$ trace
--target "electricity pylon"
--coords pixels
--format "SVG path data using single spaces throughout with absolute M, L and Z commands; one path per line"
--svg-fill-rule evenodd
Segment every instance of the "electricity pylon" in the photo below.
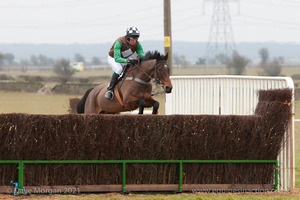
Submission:
M 206 49 L 206 59 L 207 63 L 212 62 L 210 61 L 215 60 L 216 56 L 221 55 L 222 55 L 228 58 L 231 57 L 232 53 L 236 48 L 233 35 L 233 30 L 231 26 L 231 20 L 228 2 L 228 0 L 214 0 L 213 8 L 213 12 L 211 20 L 211 25 L 210 30 L 209 37 Z

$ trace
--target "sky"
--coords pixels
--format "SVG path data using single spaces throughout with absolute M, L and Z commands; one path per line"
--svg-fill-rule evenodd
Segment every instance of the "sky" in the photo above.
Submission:
M 61 44 L 86 43 L 111 43 L 118 37 L 124 35 L 127 27 L 134 26 L 138 27 L 141 33 L 140 40 L 163 40 L 164 36 L 164 25 L 163 0 L 42 0 L 0 0 L 0 6 L 1 10 L 0 15 L 0 43 Z M 227 35 L 233 34 L 231 38 L 234 42 L 276 42 L 283 43 L 287 42 L 300 43 L 300 0 L 228 0 L 228 15 Z M 216 27 L 224 27 L 217 22 L 212 23 L 213 16 L 224 16 L 213 11 L 217 7 L 216 0 L 171 0 L 172 41 L 200 42 L 206 42 L 213 40 L 217 37 L 212 34 Z M 218 37 L 225 36 L 219 32 Z M 221 9 L 225 6 L 219 6 Z

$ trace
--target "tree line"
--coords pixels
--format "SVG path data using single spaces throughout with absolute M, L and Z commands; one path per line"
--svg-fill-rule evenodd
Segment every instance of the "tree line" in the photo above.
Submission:
M 90 59 L 92 60 L 86 60 L 84 56 L 80 54 L 79 53 L 75 54 L 72 60 L 64 58 L 54 59 L 42 54 L 36 55 L 31 55 L 29 59 L 22 59 L 18 61 L 16 60 L 14 55 L 11 53 L 1 53 L 0 51 L 0 67 L 3 66 L 41 66 L 39 67 L 46 66 L 54 66 L 55 63 L 63 59 L 75 62 L 81 62 L 86 63 L 84 64 L 88 66 L 91 65 L 99 65 L 103 64 L 103 63 L 100 58 L 99 58 L 95 56 Z
M 62 81 L 65 82 L 77 71 L 70 65 L 71 60 L 64 58 L 56 59 L 50 58 L 45 55 L 32 55 L 28 60 L 24 59 L 16 62 L 14 55 L 10 53 L 0 53 L 0 69 L 2 69 L 2 66 L 27 66 L 52 67 L 54 72 L 61 77 Z M 214 59 L 208 61 L 203 57 L 199 57 L 195 64 L 198 65 L 205 65 L 220 64 L 225 65 L 227 69 L 229 74 L 237 75 L 241 75 L 245 73 L 246 68 L 252 61 L 246 57 L 239 54 L 238 51 L 234 51 L 230 57 L 223 54 L 216 55 Z M 270 58 L 269 51 L 265 48 L 261 48 L 258 53 L 260 57 L 260 61 L 258 65 L 261 69 L 260 75 L 274 76 L 278 76 L 281 74 L 282 66 L 284 62 L 284 58 Z M 100 65 L 105 64 L 97 57 L 92 57 L 92 59 L 88 61 L 80 54 L 78 53 L 74 55 L 72 62 L 83 62 L 85 66 L 94 65 Z M 182 67 L 191 66 L 190 62 L 188 61 L 184 55 L 180 55 L 174 54 L 172 62 L 175 66 L 173 67 Z
M 232 55 L 229 57 L 223 54 L 217 54 L 212 60 L 208 60 L 204 57 L 199 57 L 195 64 L 198 65 L 214 65 L 218 64 L 225 65 L 227 69 L 229 74 L 238 75 L 243 75 L 245 72 L 247 66 L 252 63 L 251 59 L 241 55 L 238 51 L 233 51 Z M 284 63 L 284 57 L 273 58 L 269 55 L 269 51 L 265 48 L 261 48 L 258 53 L 260 58 L 258 65 L 261 69 L 258 75 L 273 76 L 279 76 L 282 70 L 282 66 Z M 184 55 L 178 55 L 174 54 L 173 57 L 173 63 L 178 66 L 188 66 L 191 64 L 187 60 Z

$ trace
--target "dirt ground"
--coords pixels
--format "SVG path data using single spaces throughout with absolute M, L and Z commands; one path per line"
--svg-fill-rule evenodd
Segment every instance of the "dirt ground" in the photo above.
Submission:
M 240 199 L 243 195 L 246 199 L 247 197 L 260 198 L 264 199 L 264 197 L 268 198 L 278 198 L 282 197 L 283 199 L 287 198 L 288 199 L 300 199 L 300 188 L 296 188 L 291 192 L 284 192 L 254 193 L 256 194 L 250 193 L 245 193 L 241 194 L 239 193 L 235 193 L 217 194 L 213 193 L 209 194 L 205 193 L 192 193 L 170 194 L 129 194 L 115 193 L 93 194 L 88 194 L 66 195 L 55 194 L 41 195 L 34 194 L 28 195 L 18 195 L 18 196 L 3 194 L 0 195 L 0 200 L 8 200 L 12 199 L 13 200 L 17 199 L 18 200 L 28 199 L 51 200 L 56 200 L 81 199 L 89 200 L 104 199 L 115 199 L 113 200 L 122 199 L 187 199 L 185 198 L 192 199 L 204 198 L 213 199 L 220 199 L 224 198 L 228 199 Z

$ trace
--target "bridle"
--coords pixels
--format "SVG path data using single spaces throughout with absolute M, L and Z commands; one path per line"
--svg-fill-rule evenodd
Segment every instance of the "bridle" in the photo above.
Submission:
M 134 77 L 125 77 L 125 80 L 132 80 L 145 85 L 149 85 L 151 80 L 154 79 L 153 82 L 158 85 L 162 87 L 163 89 L 163 85 L 161 81 L 158 77 L 158 67 L 161 63 L 165 63 L 165 60 L 159 60 L 161 61 L 156 61 L 154 68 L 154 71 L 150 74 L 144 70 L 144 69 L 139 66 L 141 65 L 135 65 L 132 67 L 137 67 L 139 69 L 150 79 L 149 81 L 145 81 L 139 78 L 132 76 Z
M 153 81 L 154 83 L 163 87 L 163 85 L 160 79 L 159 79 L 157 70 L 158 66 L 162 63 L 165 63 L 165 60 L 159 60 L 161 61 L 156 61 L 154 68 L 153 76 L 152 76 L 143 69 L 138 65 L 138 67 L 150 80 L 154 79 Z

